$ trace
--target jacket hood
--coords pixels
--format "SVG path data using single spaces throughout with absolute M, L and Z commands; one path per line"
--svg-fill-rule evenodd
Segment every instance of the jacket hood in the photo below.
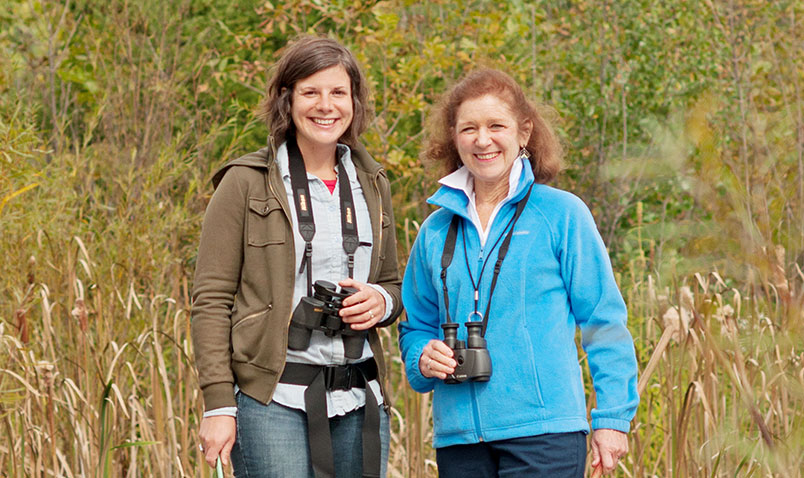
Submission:
M 213 187 L 216 188 L 228 170 L 234 166 L 243 166 L 261 169 L 268 169 L 276 153 L 273 140 L 271 138 L 269 146 L 264 147 L 257 151 L 250 153 L 228 162 L 223 166 L 214 174 L 212 179 Z M 374 160 L 361 143 L 357 143 L 355 147 L 350 147 L 353 162 L 356 168 L 360 169 L 372 176 L 377 174 L 384 169 L 379 163 Z
M 467 209 L 469 202 L 469 198 L 463 190 L 458 189 L 445 185 L 441 185 L 437 191 L 427 200 L 428 203 L 442 208 L 471 221 L 467 213 Z M 524 197 L 529 187 L 534 181 L 534 176 L 531 168 L 527 164 L 523 168 L 522 173 L 517 184 L 515 193 L 506 202 L 516 203 Z

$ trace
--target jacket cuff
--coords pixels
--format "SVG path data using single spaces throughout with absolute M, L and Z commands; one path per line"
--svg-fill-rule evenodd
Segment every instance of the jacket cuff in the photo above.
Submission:
M 594 430 L 601 429 L 611 429 L 627 433 L 630 431 L 630 421 L 621 419 L 600 417 L 601 418 L 594 418 L 592 421 L 592 427 Z
M 229 382 L 220 382 L 216 383 L 210 384 L 203 388 L 203 394 L 204 398 L 205 410 L 212 410 L 227 407 L 236 407 L 236 403 L 234 395 L 234 385 Z

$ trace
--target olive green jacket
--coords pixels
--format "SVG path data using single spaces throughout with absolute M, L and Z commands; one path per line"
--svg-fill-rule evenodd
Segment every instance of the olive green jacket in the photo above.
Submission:
M 251 397 L 264 403 L 269 403 L 285 365 L 288 330 L 292 312 L 296 304 L 291 303 L 297 262 L 295 254 L 290 208 L 272 146 L 228 162 L 213 177 L 214 193 L 205 214 L 198 253 L 194 282 L 191 329 L 200 386 L 203 392 L 206 410 L 235 405 L 234 384 Z M 371 158 L 361 144 L 352 149 L 352 159 L 368 206 L 373 236 L 373 245 L 368 282 L 382 286 L 393 299 L 393 310 L 389 318 L 378 326 L 389 326 L 400 314 L 402 307 L 400 291 L 401 280 L 397 263 L 395 233 L 389 181 L 383 168 Z M 380 385 L 386 381 L 382 347 L 376 330 L 370 330 L 369 340 L 380 374 Z

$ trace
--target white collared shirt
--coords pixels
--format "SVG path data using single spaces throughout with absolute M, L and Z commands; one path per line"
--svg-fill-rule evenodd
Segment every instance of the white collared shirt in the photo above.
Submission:
M 445 186 L 462 191 L 466 194 L 469 200 L 467 207 L 467 214 L 471 221 L 478 231 L 481 247 L 484 246 L 487 239 L 491 224 L 502 206 L 512 198 L 516 191 L 516 188 L 522 173 L 522 168 L 527 167 L 526 163 L 526 159 L 520 156 L 515 160 L 510 171 L 508 180 L 509 184 L 507 196 L 495 206 L 490 216 L 485 229 L 482 226 L 477 209 L 476 202 L 476 197 L 474 189 L 474 178 L 467 168 L 463 166 L 452 173 L 440 179 L 439 183 Z

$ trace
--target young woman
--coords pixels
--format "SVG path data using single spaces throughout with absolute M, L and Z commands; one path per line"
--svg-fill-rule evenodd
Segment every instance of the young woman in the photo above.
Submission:
M 609 473 L 628 448 L 627 433 L 637 406 L 635 352 L 626 324 L 626 308 L 615 282 L 607 252 L 588 209 L 575 195 L 544 185 L 558 174 L 561 149 L 553 130 L 511 77 L 494 69 L 472 72 L 451 90 L 436 110 L 425 157 L 442 162 L 449 173 L 429 201 L 440 208 L 423 223 L 409 259 L 401 291 L 408 320 L 399 324 L 401 348 L 409 382 L 419 392 L 435 391 L 433 401 L 434 440 L 440 477 L 460 476 L 581 478 L 584 474 L 588 426 L 582 377 L 574 339 L 577 327 L 581 330 L 595 388 L 597 407 L 592 410 L 592 465 Z
M 270 146 L 227 163 L 212 179 L 216 189 L 204 218 L 193 290 L 192 331 L 197 368 L 206 408 L 200 431 L 201 449 L 211 466 L 219 455 L 225 464 L 231 455 L 236 477 L 353 477 L 385 475 L 390 430 L 381 387 L 385 370 L 376 327 L 390 325 L 401 312 L 400 286 L 389 184 L 384 170 L 357 141 L 371 117 L 366 81 L 352 53 L 333 39 L 304 37 L 289 46 L 277 64 L 262 111 L 272 135 Z

